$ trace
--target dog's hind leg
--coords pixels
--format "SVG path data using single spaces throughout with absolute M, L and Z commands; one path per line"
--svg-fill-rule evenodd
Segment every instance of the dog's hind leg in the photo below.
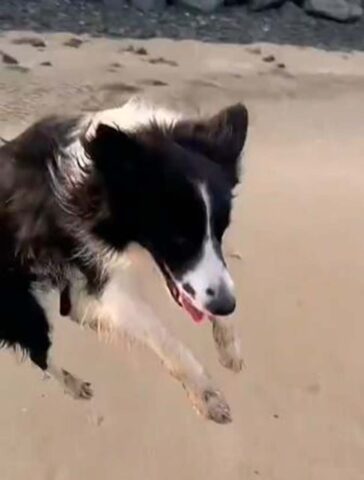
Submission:
M 57 366 L 49 357 L 48 352 L 35 352 L 30 350 L 29 356 L 33 363 L 39 367 L 47 376 L 52 378 L 58 382 L 63 388 L 66 393 L 77 399 L 90 399 L 93 394 L 90 382 L 85 382 L 64 369 Z
M 55 365 L 52 361 L 48 360 L 47 365 L 46 373 L 59 382 L 63 387 L 66 393 L 67 393 L 76 399 L 84 399 L 86 400 L 92 398 L 93 394 L 92 388 L 90 383 L 86 382 L 79 378 L 75 376 L 66 370 Z
M 32 362 L 44 372 L 59 382 L 67 392 L 76 398 L 91 398 L 92 392 L 89 384 L 84 382 L 63 369 L 57 367 L 50 359 L 49 352 L 51 346 L 50 327 L 46 313 L 27 279 L 20 276 L 13 275 L 8 277 L 0 279 L 0 339 L 7 345 L 11 347 L 18 346 L 28 354 Z
M 32 293 L 34 300 L 36 301 L 39 308 L 37 315 L 38 315 L 38 321 L 44 325 L 44 330 L 48 325 L 47 334 L 49 345 L 48 350 L 30 349 L 30 357 L 32 361 L 44 371 L 47 376 L 54 379 L 63 387 L 65 392 L 76 399 L 89 399 L 94 395 L 90 383 L 84 381 L 63 368 L 56 365 L 49 354 L 50 340 L 50 331 L 47 311 L 52 307 L 47 304 L 41 290 L 34 289 Z M 46 339 L 44 338 L 43 344 L 45 344 Z

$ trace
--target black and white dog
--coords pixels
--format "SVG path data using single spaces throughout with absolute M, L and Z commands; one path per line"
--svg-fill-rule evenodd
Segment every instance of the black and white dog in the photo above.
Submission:
M 227 108 L 210 118 L 188 118 L 133 99 L 120 108 L 71 117 L 48 117 L 34 124 L 20 135 L 0 148 L 0 340 L 3 345 L 23 349 L 37 366 L 59 381 L 75 397 L 88 398 L 92 395 L 91 386 L 54 364 L 49 354 L 51 343 L 49 317 L 46 298 L 50 291 L 57 290 L 62 313 L 71 317 L 74 321 L 100 331 L 123 333 L 146 344 L 156 353 L 170 373 L 182 383 L 196 409 L 207 418 L 223 424 L 230 421 L 230 410 L 222 395 L 192 353 L 169 334 L 146 304 L 138 301 L 128 284 L 127 256 L 130 246 L 137 245 L 148 252 L 158 266 L 175 301 L 185 309 L 195 321 L 210 317 L 214 337 L 222 365 L 239 372 L 242 362 L 232 320 L 220 317 L 230 315 L 235 307 L 234 287 L 223 257 L 221 243 L 230 219 L 233 191 L 239 180 L 242 152 L 247 134 L 248 116 L 246 108 L 240 104 Z

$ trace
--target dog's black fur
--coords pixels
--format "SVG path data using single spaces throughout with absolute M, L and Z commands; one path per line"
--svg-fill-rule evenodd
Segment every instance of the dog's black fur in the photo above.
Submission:
M 81 272 L 86 280 L 86 287 L 90 294 L 98 295 L 108 281 L 108 271 L 103 260 L 116 252 L 121 252 L 134 241 L 148 250 L 159 265 L 166 265 L 176 277 L 189 268 L 202 245 L 206 213 L 197 199 L 193 183 L 200 181 L 206 182 L 211 193 L 214 236 L 219 253 L 223 234 L 229 223 L 233 188 L 238 181 L 237 159 L 244 144 L 247 125 L 247 112 L 244 106 L 237 105 L 208 120 L 179 121 L 168 127 L 151 123 L 130 134 L 101 123 L 92 138 L 85 137 L 87 122 L 81 117 L 48 117 L 36 123 L 20 135 L 0 148 L 0 342 L 9 347 L 20 346 L 43 371 L 47 369 L 48 351 L 51 344 L 48 319 L 34 292 L 35 287 L 46 290 L 51 287 L 63 292 L 66 307 L 62 313 L 67 313 L 67 289 L 75 271 Z M 68 147 L 78 139 L 88 162 L 83 163 L 67 152 Z M 73 179 L 71 171 L 75 166 L 82 181 Z

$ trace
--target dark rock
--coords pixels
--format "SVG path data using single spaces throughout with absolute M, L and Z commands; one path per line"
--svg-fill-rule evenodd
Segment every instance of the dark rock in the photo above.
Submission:
M 19 64 L 18 60 L 14 57 L 4 52 L 1 52 L 2 58 L 3 63 L 10 65 L 17 65 Z
M 41 66 L 45 66 L 49 67 L 53 65 L 52 64 L 50 61 L 44 61 L 40 63 Z
M 280 7 L 287 0 L 250 0 L 249 6 L 250 10 L 254 11 L 258 11 L 276 7 Z
M 161 11 L 165 9 L 166 5 L 166 0 L 130 0 L 131 5 L 140 10 L 144 12 L 157 11 Z
M 208 13 L 213 11 L 220 7 L 220 6 L 224 5 L 224 0 L 178 0 L 177 3 L 192 9 Z
M 331 19 L 342 22 L 351 22 L 359 19 L 363 13 L 363 9 L 361 5 L 361 0 L 306 0 L 304 3 L 304 8 L 306 12 L 312 15 Z

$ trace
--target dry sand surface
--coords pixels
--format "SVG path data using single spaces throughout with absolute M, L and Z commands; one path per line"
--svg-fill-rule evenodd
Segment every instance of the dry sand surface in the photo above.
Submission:
M 81 331 L 64 319 L 55 319 L 55 354 L 58 362 L 93 383 L 96 395 L 90 403 L 77 402 L 62 393 L 56 383 L 43 381 L 38 371 L 27 363 L 20 366 L 7 351 L 0 354 L 1 391 L 0 402 L 0 480 L 120 480 L 223 480 L 360 480 L 364 479 L 363 337 L 364 249 L 364 160 L 363 156 L 364 84 L 364 55 L 347 55 L 266 45 L 257 48 L 156 40 L 142 43 L 85 38 L 79 47 L 63 45 L 71 37 L 67 34 L 45 35 L 46 48 L 12 43 L 31 34 L 15 31 L 0 38 L 0 49 L 17 58 L 19 65 L 0 65 L 0 135 L 10 137 L 39 115 L 55 110 L 90 109 L 115 106 L 132 93 L 144 93 L 186 109 L 214 110 L 236 100 L 244 100 L 251 111 L 251 127 L 247 151 L 245 181 L 236 202 L 234 221 L 225 246 L 238 291 L 239 308 L 236 317 L 243 340 L 246 368 L 239 376 L 223 370 L 217 362 L 209 325 L 197 327 L 170 302 L 150 266 L 144 280 L 164 321 L 192 348 L 224 390 L 233 411 L 233 424 L 222 426 L 204 421 L 193 412 L 181 389 L 146 350 L 103 345 L 89 333 Z M 124 51 L 129 45 L 145 47 L 146 54 Z M 275 61 L 263 62 L 266 55 L 274 55 Z

